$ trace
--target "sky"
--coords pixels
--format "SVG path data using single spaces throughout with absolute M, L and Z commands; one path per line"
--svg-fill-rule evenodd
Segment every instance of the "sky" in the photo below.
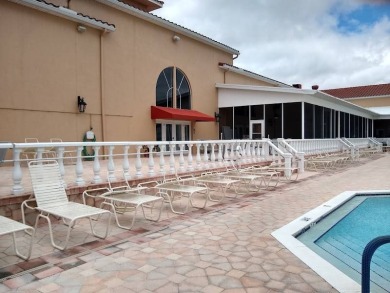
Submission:
M 313 85 L 319 85 L 320 89 L 324 89 L 390 83 L 390 0 L 226 0 L 164 0 L 164 7 L 152 13 L 238 50 L 240 54 L 233 65 L 287 84 L 302 84 L 303 89 L 309 89 Z

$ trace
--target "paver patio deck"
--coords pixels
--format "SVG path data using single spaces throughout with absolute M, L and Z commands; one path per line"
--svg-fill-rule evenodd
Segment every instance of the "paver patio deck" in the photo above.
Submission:
M 15 258 L 11 261 L 5 253 L 10 243 L 2 239 L 0 248 L 4 251 L 0 256 L 2 262 L 0 292 L 16 291 L 23 292 L 196 292 L 336 292 L 333 288 L 271 236 L 271 232 L 279 228 L 304 213 L 346 190 L 355 190 L 390 189 L 390 155 L 380 155 L 374 158 L 363 159 L 360 163 L 333 172 L 323 173 L 305 172 L 299 181 L 282 184 L 273 190 L 241 196 L 236 199 L 225 199 L 222 203 L 210 205 L 205 209 L 195 209 L 183 216 L 172 215 L 165 209 L 163 219 L 157 223 L 139 220 L 134 230 L 126 231 L 113 226 L 108 240 L 97 240 L 80 231 L 80 227 L 72 232 L 73 247 L 63 252 L 53 250 L 47 237 L 47 227 L 39 227 L 32 258 L 28 263 Z M 61 234 L 61 229 L 59 225 L 55 228 Z M 88 229 L 87 222 L 80 224 Z

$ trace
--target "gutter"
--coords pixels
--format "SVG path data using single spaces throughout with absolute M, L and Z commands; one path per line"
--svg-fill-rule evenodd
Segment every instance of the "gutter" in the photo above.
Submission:
M 57 6 L 51 3 L 48 3 L 44 1 L 30 0 L 8 0 L 8 1 L 28 7 L 66 19 L 77 23 L 86 25 L 86 26 L 101 30 L 108 32 L 114 32 L 116 28 L 115 29 L 115 25 L 86 16 L 79 13 L 75 11 L 61 6 Z

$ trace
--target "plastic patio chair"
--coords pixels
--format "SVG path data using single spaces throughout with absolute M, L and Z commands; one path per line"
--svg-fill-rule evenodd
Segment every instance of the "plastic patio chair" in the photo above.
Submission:
M 107 237 L 110 223 L 111 215 L 110 211 L 78 203 L 69 201 L 63 184 L 58 163 L 54 160 L 45 160 L 43 161 L 33 161 L 29 162 L 29 169 L 31 177 L 33 189 L 37 205 L 35 209 L 39 211 L 35 224 L 35 228 L 36 230 L 40 218 L 46 219 L 48 223 L 51 241 L 51 244 L 56 248 L 62 250 L 66 249 L 69 239 L 71 230 L 77 220 L 84 218 L 89 218 L 92 234 L 97 237 L 103 239 Z M 50 215 L 60 218 L 68 225 L 68 229 L 64 245 L 62 246 L 57 245 L 54 241 Z M 92 217 L 97 215 L 108 214 L 108 218 L 106 230 L 104 235 L 99 235 L 96 233 L 92 224 Z

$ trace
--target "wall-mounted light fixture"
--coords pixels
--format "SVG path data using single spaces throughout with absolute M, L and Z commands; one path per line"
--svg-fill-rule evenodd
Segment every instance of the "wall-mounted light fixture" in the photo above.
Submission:
M 87 104 L 84 100 L 84 98 L 80 96 L 78 96 L 78 109 L 80 113 L 86 112 L 85 111 Z
M 174 35 L 172 39 L 173 39 L 174 42 L 177 42 L 181 40 L 181 38 L 179 36 L 175 35 Z
M 215 120 L 216 122 L 220 122 L 221 115 L 219 113 L 215 112 Z
M 82 25 L 78 25 L 77 27 L 77 31 L 80 33 L 82 33 L 86 31 L 88 29 L 86 27 Z

